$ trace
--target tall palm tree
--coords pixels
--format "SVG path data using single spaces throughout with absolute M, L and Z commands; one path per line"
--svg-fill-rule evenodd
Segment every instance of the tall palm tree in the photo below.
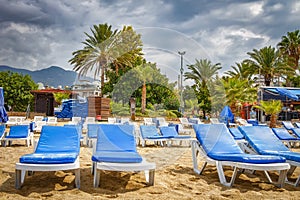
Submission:
M 277 46 L 282 54 L 285 55 L 286 55 L 291 58 L 292 63 L 291 65 L 295 71 L 299 66 L 300 48 L 300 31 L 298 30 L 293 31 L 295 32 L 289 32 L 288 31 L 287 36 L 282 36 L 281 40 L 282 41 L 278 43 Z
M 276 51 L 274 47 L 269 46 L 263 48 L 259 50 L 253 48 L 253 52 L 249 52 L 247 53 L 250 57 L 251 58 L 244 61 L 248 62 L 251 66 L 250 70 L 250 73 L 262 75 L 264 78 L 264 82 L 266 86 L 270 86 L 270 84 L 273 80 L 276 75 L 288 75 L 294 73 L 294 70 L 289 66 L 287 64 L 286 60 L 280 56 L 279 51 Z
M 191 65 L 188 65 L 188 70 L 189 68 L 190 72 L 185 72 L 184 76 L 185 80 L 189 79 L 194 81 L 195 82 L 193 86 L 192 86 L 194 89 L 198 99 L 198 103 L 203 112 L 205 118 L 206 111 L 210 111 L 211 107 L 210 97 L 208 89 L 208 83 L 216 76 L 218 72 L 221 68 L 220 63 L 214 64 L 212 64 L 210 60 L 205 59 L 197 60 L 196 58 L 196 63 Z
M 135 61 L 136 57 L 142 55 L 142 43 L 140 38 L 141 36 L 136 34 L 130 26 L 124 26 L 123 30 L 120 31 L 116 30 L 112 30 L 112 26 L 105 24 L 93 25 L 93 29 L 91 29 L 92 34 L 85 33 L 87 39 L 82 43 L 85 45 L 83 48 L 72 53 L 73 58 L 69 60 L 70 63 L 75 65 L 73 69 L 79 73 L 79 75 L 86 75 L 90 72 L 94 72 L 94 77 L 101 73 L 101 94 L 103 89 L 105 78 L 105 71 L 110 69 L 110 65 L 116 65 L 116 73 L 118 73 L 118 68 L 124 66 L 130 66 Z
M 222 67 L 219 65 L 221 65 L 220 63 L 214 64 L 212 64 L 210 60 L 204 59 L 199 60 L 195 59 L 196 61 L 196 63 L 191 65 L 188 65 L 188 69 L 192 71 L 190 72 L 185 72 L 184 76 L 186 81 L 186 79 L 189 79 L 194 80 L 196 84 L 199 81 L 206 83 L 213 78 Z
M 253 73 L 252 75 L 250 68 L 251 67 L 249 63 L 245 62 L 240 62 L 242 63 L 236 63 L 236 66 L 231 66 L 232 70 L 233 71 L 226 71 L 224 74 L 228 75 L 229 77 L 243 79 L 252 80 Z

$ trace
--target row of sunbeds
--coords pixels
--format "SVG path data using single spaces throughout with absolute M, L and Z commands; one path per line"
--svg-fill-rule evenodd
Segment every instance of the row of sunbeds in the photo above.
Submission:
M 285 183 L 289 183 L 298 186 L 300 181 L 300 176 L 293 183 L 289 181 L 289 178 L 300 164 L 300 153 L 293 152 L 280 141 L 269 127 L 265 126 L 241 126 L 238 128 L 243 137 L 246 142 L 243 144 L 249 153 L 244 152 L 240 147 L 230 132 L 230 130 L 223 124 L 202 124 L 198 125 L 194 125 L 197 140 L 192 142 L 192 146 L 193 166 L 196 173 L 201 174 L 205 168 L 207 164 L 212 164 L 216 165 L 220 181 L 223 185 L 232 186 L 239 172 L 244 172 L 240 169 L 257 170 L 263 170 L 268 180 L 281 188 Z M 227 181 L 223 169 L 224 166 L 230 166 L 234 168 L 230 181 Z M 269 174 L 273 170 L 279 171 L 278 181 L 274 182 Z M 199 170 L 198 161 L 199 156 L 204 163 L 203 165 Z
M 21 156 L 20 160 L 16 165 L 16 188 L 19 189 L 24 182 L 27 172 L 36 171 L 47 171 L 70 170 L 75 170 L 75 183 L 76 187 L 80 188 L 80 165 L 79 161 L 80 145 L 80 136 L 76 128 L 64 126 L 43 126 L 37 145 L 35 149 L 34 153 Z M 134 129 L 133 125 L 124 125 L 102 124 L 98 126 L 97 137 L 91 159 L 92 165 L 92 172 L 94 175 L 94 187 L 98 187 L 100 183 L 100 170 L 121 171 L 145 171 L 146 180 L 149 185 L 153 185 L 154 181 L 154 175 L 156 166 L 155 163 L 149 163 L 137 152 L 134 134 Z

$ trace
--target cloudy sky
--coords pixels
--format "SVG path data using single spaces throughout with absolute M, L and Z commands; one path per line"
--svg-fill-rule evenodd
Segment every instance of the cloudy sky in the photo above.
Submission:
M 71 71 L 73 67 L 67 61 L 72 58 L 72 52 L 82 48 L 82 42 L 86 39 L 84 32 L 91 33 L 90 29 L 94 24 L 107 23 L 112 25 L 113 29 L 120 29 L 125 25 L 132 25 L 135 30 L 142 35 L 143 49 L 147 61 L 156 62 L 161 69 L 162 73 L 166 74 L 172 80 L 176 79 L 179 74 L 180 58 L 178 51 L 186 51 L 184 57 L 184 65 L 195 63 L 195 59 L 209 59 L 213 63 L 221 63 L 224 71 L 229 70 L 232 65 L 248 57 L 247 52 L 270 45 L 275 46 L 286 33 L 300 28 L 300 1 L 296 0 L 285 1 L 275 0 L 258 1 L 222 0 L 177 0 L 158 0 L 154 1 L 140 0 L 36 0 L 0 0 L 0 65 L 7 65 L 17 68 L 24 68 L 32 70 L 43 69 L 55 65 Z

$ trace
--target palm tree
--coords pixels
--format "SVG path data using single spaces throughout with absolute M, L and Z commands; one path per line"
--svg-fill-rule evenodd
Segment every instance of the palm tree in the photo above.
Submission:
M 233 71 L 226 71 L 224 74 L 228 75 L 229 77 L 243 79 L 252 80 L 252 75 L 250 68 L 251 67 L 249 63 L 245 62 L 240 62 L 242 63 L 236 63 L 236 66 L 231 66 L 232 70 Z
M 276 127 L 277 119 L 277 115 L 281 112 L 282 108 L 282 102 L 279 100 L 272 100 L 268 101 L 262 101 L 261 100 L 260 105 L 254 106 L 257 108 L 264 111 L 267 115 L 271 115 L 270 124 L 270 128 Z
M 192 65 L 188 65 L 188 69 L 192 71 L 190 72 L 185 72 L 185 75 L 184 73 L 185 80 L 188 79 L 194 80 L 196 84 L 199 81 L 206 83 L 213 78 L 222 67 L 221 68 L 220 63 L 214 64 L 212 64 L 210 60 L 205 59 L 197 60 L 196 58 L 196 63 Z
M 161 75 L 158 70 L 155 70 L 156 66 L 156 64 L 150 63 L 146 63 L 133 69 L 137 74 L 138 76 L 142 81 L 142 90 L 141 107 L 141 111 L 144 115 L 145 114 L 146 104 L 147 91 L 146 84 L 147 82 L 151 82 L 156 79 Z M 164 85 L 163 83 L 160 84 Z
M 253 52 L 249 52 L 247 53 L 250 57 L 251 58 L 244 61 L 248 62 L 251 66 L 250 71 L 250 73 L 262 75 L 264 78 L 264 82 L 266 86 L 270 86 L 270 84 L 273 80 L 276 75 L 289 75 L 293 73 L 295 73 L 293 69 L 287 65 L 287 63 L 285 59 L 280 56 L 279 51 L 276 51 L 274 47 L 269 46 L 263 48 L 259 50 L 253 48 Z
M 118 73 L 118 68 L 124 66 L 130 66 L 135 61 L 136 57 L 141 56 L 142 47 L 141 36 L 136 34 L 130 26 L 124 26 L 123 31 L 112 30 L 112 26 L 105 24 L 93 25 L 93 29 L 91 29 L 92 34 L 85 33 L 87 39 L 82 43 L 85 45 L 83 49 L 78 50 L 72 53 L 73 58 L 69 60 L 70 63 L 75 65 L 73 69 L 79 73 L 79 75 L 86 75 L 90 72 L 94 72 L 94 77 L 100 73 L 101 73 L 101 94 L 104 86 L 105 76 L 105 71 L 110 69 L 110 65 L 114 65 L 117 73 Z
M 221 96 L 221 98 L 226 104 L 230 106 L 233 112 L 237 115 L 239 115 L 239 108 L 245 103 L 251 103 L 256 101 L 257 99 L 257 88 L 252 86 L 248 81 L 247 79 L 229 78 L 221 80 L 222 84 L 221 85 L 217 85 L 217 90 L 221 91 L 224 90 L 225 92 L 225 96 Z
M 199 106 L 202 110 L 205 118 L 206 112 L 211 110 L 211 105 L 209 92 L 208 87 L 208 82 L 211 81 L 214 76 L 217 75 L 218 71 L 222 68 L 219 63 L 215 64 L 212 64 L 210 60 L 205 59 L 197 60 L 196 58 L 196 63 L 191 65 L 188 65 L 188 69 L 192 71 L 190 72 L 185 72 L 184 76 L 185 80 L 190 79 L 194 81 L 195 82 L 193 86 L 192 87 L 197 95 L 198 102 Z
M 287 56 L 291 58 L 292 62 L 292 65 L 291 65 L 294 70 L 297 70 L 299 65 L 300 49 L 300 31 L 298 30 L 293 31 L 295 32 L 289 32 L 288 31 L 287 36 L 282 36 L 281 40 L 282 41 L 278 43 L 277 46 L 282 54 Z

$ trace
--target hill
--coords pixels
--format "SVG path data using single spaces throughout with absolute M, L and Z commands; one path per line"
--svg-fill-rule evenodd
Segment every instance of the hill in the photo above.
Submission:
M 76 80 L 77 76 L 77 73 L 73 71 L 69 70 L 64 70 L 63 68 L 56 66 L 52 66 L 48 68 L 34 71 L 32 71 L 24 69 L 19 69 L 8 66 L 2 65 L 0 65 L 0 71 L 9 71 L 31 76 L 35 83 L 41 82 L 42 83 L 46 86 L 52 86 L 56 88 L 61 85 L 63 87 L 68 86 L 72 86 Z

